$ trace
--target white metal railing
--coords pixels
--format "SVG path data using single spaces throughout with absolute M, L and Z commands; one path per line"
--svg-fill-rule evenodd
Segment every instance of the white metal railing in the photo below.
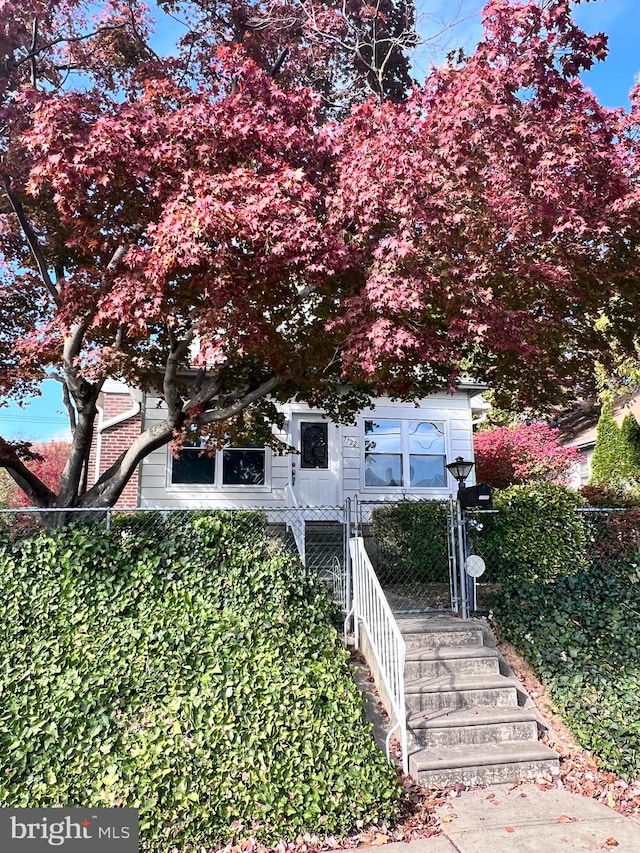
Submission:
M 402 755 L 403 771 L 408 774 L 407 734 L 404 683 L 404 672 L 406 653 L 406 644 L 367 554 L 362 537 L 354 537 L 349 542 L 353 582 L 354 645 L 359 648 L 360 636 L 359 631 L 360 625 L 364 625 L 395 719 L 395 723 L 387 735 L 385 747 L 389 761 L 392 734 L 398 729 Z
M 297 549 L 303 566 L 306 566 L 306 549 L 305 518 L 303 512 L 299 511 L 294 513 L 292 518 L 287 520 L 287 524 L 290 528 L 293 534 Z M 296 496 L 291 484 L 287 484 L 286 489 L 286 500 L 287 506 L 299 510 L 299 504 Z

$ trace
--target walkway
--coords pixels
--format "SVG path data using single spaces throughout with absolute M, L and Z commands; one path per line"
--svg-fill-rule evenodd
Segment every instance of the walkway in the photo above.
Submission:
M 623 816 L 595 800 L 562 790 L 541 790 L 532 782 L 517 786 L 505 785 L 465 791 L 438 809 L 444 835 L 405 843 L 395 843 L 374 849 L 380 853 L 596 853 L 602 851 L 621 853 L 640 853 L 640 822 Z

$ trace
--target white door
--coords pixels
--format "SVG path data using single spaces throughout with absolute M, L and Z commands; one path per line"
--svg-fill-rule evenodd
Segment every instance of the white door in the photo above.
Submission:
M 339 453 L 339 430 L 327 420 L 311 416 L 295 415 L 292 422 L 293 432 L 292 439 L 298 453 L 292 455 L 292 478 L 294 491 L 299 505 L 313 507 L 335 507 L 340 503 L 339 488 L 340 460 Z

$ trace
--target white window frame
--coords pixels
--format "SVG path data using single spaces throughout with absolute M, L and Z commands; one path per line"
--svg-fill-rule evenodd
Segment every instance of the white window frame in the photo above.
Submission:
M 449 424 L 447 420 L 440 418 L 433 418 L 426 414 L 420 417 L 407 418 L 390 414 L 373 414 L 361 417 L 360 428 L 360 434 L 362 439 L 361 464 L 361 487 L 364 492 L 387 492 L 400 494 L 408 492 L 431 493 L 435 491 L 443 491 L 449 489 L 449 480 L 446 468 L 448 456 L 448 449 L 450 445 L 448 432 Z M 377 421 L 394 421 L 400 423 L 401 448 L 400 452 L 403 478 L 403 485 L 394 486 L 386 485 L 366 485 L 366 460 L 367 456 L 366 445 L 367 435 L 365 431 L 365 421 Z M 409 485 L 410 477 L 410 455 L 436 456 L 443 459 L 444 465 L 444 481 L 442 485 L 436 486 L 413 486 Z M 409 447 L 409 425 L 417 423 L 431 423 L 442 429 L 444 441 L 444 449 L 442 453 L 424 454 L 411 454 Z
M 172 483 L 172 477 L 174 458 L 170 449 L 168 449 L 167 460 L 167 479 L 166 488 L 171 491 L 188 492 L 239 492 L 243 493 L 252 492 L 263 493 L 271 491 L 271 456 L 270 449 L 266 447 L 234 447 L 229 446 L 216 450 L 214 457 L 214 478 L 213 483 Z M 262 451 L 264 455 L 264 483 L 260 485 L 248 484 L 226 484 L 222 483 L 223 473 L 223 454 L 224 450 L 241 450 Z M 191 452 L 197 452 L 199 448 L 193 448 Z M 191 448 L 183 448 L 189 452 Z

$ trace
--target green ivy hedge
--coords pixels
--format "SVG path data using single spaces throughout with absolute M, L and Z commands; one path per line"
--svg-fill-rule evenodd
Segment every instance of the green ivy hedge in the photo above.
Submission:
M 517 582 L 505 587 L 495 613 L 502 634 L 519 649 L 551 692 L 554 702 L 581 744 L 598 756 L 603 766 L 629 779 L 640 778 L 640 647 L 634 640 L 640 618 L 640 560 L 627 561 L 626 575 L 613 576 L 606 571 L 590 570 L 567 577 L 558 577 L 551 583 Z
M 552 484 L 521 485 L 494 492 L 493 506 L 497 513 L 478 515 L 483 529 L 472 534 L 474 549 L 485 557 L 488 566 L 487 579 L 503 581 L 515 578 L 534 580 L 546 580 L 573 573 L 585 567 L 587 562 L 588 538 L 583 518 L 575 510 L 585 503 L 579 494 L 565 487 Z
M 344 834 L 361 825 L 394 819 L 400 796 L 395 773 L 374 745 L 344 653 L 330 624 L 331 604 L 320 589 L 300 575 L 300 565 L 264 534 L 264 517 L 238 514 L 164 518 L 160 513 L 150 526 L 124 516 L 110 532 L 97 528 L 75 528 L 16 541 L 0 538 L 0 583 L 4 612 L 0 646 L 0 746 L 5 764 L 0 779 L 0 805 L 18 807 L 121 805 L 140 808 L 141 850 L 164 853 L 171 848 L 194 850 L 248 836 L 272 842 L 304 832 Z

